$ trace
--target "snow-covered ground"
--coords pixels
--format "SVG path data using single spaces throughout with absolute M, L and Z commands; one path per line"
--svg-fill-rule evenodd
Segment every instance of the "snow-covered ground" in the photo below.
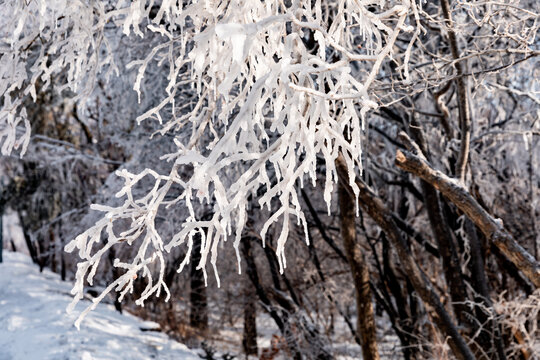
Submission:
M 77 312 L 67 315 L 65 309 L 71 299 L 70 291 L 71 284 L 60 280 L 58 275 L 46 270 L 41 273 L 28 257 L 22 254 L 4 251 L 4 261 L 0 266 L 0 360 L 69 360 L 80 359 L 84 360 L 99 359 L 107 360 L 118 359 L 150 359 L 201 360 L 198 356 L 184 345 L 173 340 L 161 333 L 144 331 L 140 328 L 148 328 L 149 324 L 131 315 L 118 313 L 111 305 L 101 304 L 84 319 L 79 332 L 73 325 Z M 78 310 L 87 305 L 82 303 Z

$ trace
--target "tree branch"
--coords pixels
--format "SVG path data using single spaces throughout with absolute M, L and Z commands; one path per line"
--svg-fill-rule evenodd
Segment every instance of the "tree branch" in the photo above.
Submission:
M 436 170 L 420 155 L 415 155 L 407 151 L 397 150 L 395 162 L 398 167 L 416 175 L 432 185 L 469 217 L 479 228 L 483 232 L 487 239 L 490 239 L 501 251 L 506 256 L 529 278 L 538 289 L 540 286 L 540 265 L 538 261 L 521 246 L 517 243 L 510 233 L 505 230 L 500 219 L 496 219 L 484 210 L 465 188 L 462 184 L 446 175 L 440 171 Z M 407 136 L 403 132 L 401 136 Z

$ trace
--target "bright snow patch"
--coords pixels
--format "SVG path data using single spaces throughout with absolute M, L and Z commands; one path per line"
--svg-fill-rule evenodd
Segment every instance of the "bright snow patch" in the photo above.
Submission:
M 28 257 L 20 253 L 4 252 L 4 263 L 0 264 L 0 360 L 60 360 L 82 359 L 86 360 L 99 359 L 164 359 L 199 360 L 201 359 L 184 345 L 170 339 L 164 334 L 153 332 L 142 332 L 141 328 L 148 329 L 151 325 L 129 314 L 120 314 L 110 305 L 101 304 L 84 319 L 79 332 L 73 325 L 77 311 L 70 315 L 64 311 L 71 300 L 70 290 L 71 284 L 60 280 L 58 275 L 46 270 L 41 274 Z M 87 305 L 82 302 L 79 307 Z

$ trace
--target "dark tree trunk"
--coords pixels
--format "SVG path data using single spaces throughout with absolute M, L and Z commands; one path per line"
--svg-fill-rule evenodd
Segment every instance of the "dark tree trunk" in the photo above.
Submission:
M 66 267 L 64 251 L 61 251 L 61 269 L 60 273 L 61 275 L 61 279 L 62 281 L 66 281 Z M 63 247 L 62 248 L 63 250 Z
M 407 313 L 408 305 L 404 300 L 399 283 L 395 277 L 394 272 L 390 266 L 390 255 L 385 234 L 382 231 L 381 236 L 383 251 L 383 264 L 379 261 L 375 245 L 370 240 L 369 243 L 373 252 L 377 271 L 380 277 L 380 281 L 377 287 L 372 284 L 372 290 L 378 304 L 387 312 L 393 328 L 401 343 L 401 349 L 405 360 L 411 360 L 414 356 L 415 349 L 413 346 L 414 342 L 412 336 L 414 333 L 411 325 L 412 321 L 411 316 Z M 398 293 L 394 296 L 396 306 L 388 289 L 393 293 Z
M 377 347 L 375 320 L 374 316 L 369 278 L 369 269 L 364 256 L 361 251 L 356 242 L 355 207 L 355 201 L 351 194 L 352 190 L 347 191 L 348 184 L 339 179 L 339 190 L 338 188 L 340 212 L 341 230 L 345 251 L 352 275 L 355 288 L 355 293 L 357 309 L 357 333 L 361 340 L 363 358 L 367 360 L 379 360 L 379 355 Z
M 479 359 L 483 359 L 506 360 L 504 349 L 504 345 L 502 340 L 500 326 L 494 318 L 495 312 L 489 293 L 489 287 L 484 268 L 484 261 L 482 247 L 479 239 L 477 235 L 476 228 L 470 219 L 465 219 L 465 227 L 470 243 L 471 258 L 469 264 L 469 269 L 473 275 L 471 278 L 473 287 L 477 294 L 474 302 L 483 306 L 475 306 L 475 313 L 476 317 L 481 324 L 485 324 L 479 336 L 478 342 L 487 356 L 479 356 Z
M 49 259 L 48 256 L 49 248 L 46 252 L 45 247 L 45 238 L 38 232 L 36 235 L 37 239 L 36 244 L 37 242 L 37 247 L 38 255 L 37 253 L 38 264 L 41 272 L 43 271 Z
M 0 213 L 0 263 L 4 262 L 3 261 L 3 254 L 2 256 L 3 248 L 3 216 L 1 210 Z
M 49 251 L 48 258 L 49 256 L 50 263 L 49 265 L 52 272 L 57 272 L 56 247 L 56 242 L 57 240 L 53 231 L 52 226 L 49 226 Z
M 206 288 L 202 271 L 196 269 L 201 259 L 201 237 L 199 233 L 193 237 L 193 249 L 191 262 L 190 281 L 191 288 L 190 297 L 190 326 L 204 334 L 208 329 L 208 310 Z
M 443 266 L 443 270 L 450 294 L 454 311 L 460 324 L 470 326 L 467 316 L 467 305 L 466 307 L 467 295 L 466 288 L 461 273 L 461 268 L 459 259 L 452 237 L 451 232 L 443 216 L 437 192 L 433 187 L 424 181 L 421 181 L 422 188 L 429 220 L 431 228 L 437 243 Z
M 66 270 L 65 255 L 64 246 L 65 242 L 64 240 L 64 236 L 61 236 L 60 245 L 60 259 L 61 265 L 60 263 L 61 268 L 60 270 L 62 282 L 66 280 Z M 59 234 L 62 234 L 62 220 L 60 220 L 58 224 L 58 230 Z
M 250 282 L 244 281 L 245 285 L 244 298 L 244 323 L 243 340 L 242 342 L 244 351 L 246 356 L 251 355 L 258 355 L 257 337 L 256 316 L 256 294 L 253 286 Z
M 28 232 L 27 228 L 23 220 L 23 216 L 19 213 L 18 212 L 19 220 L 22 229 L 25 240 L 30 256 L 34 264 L 39 264 L 37 252 L 35 247 Z

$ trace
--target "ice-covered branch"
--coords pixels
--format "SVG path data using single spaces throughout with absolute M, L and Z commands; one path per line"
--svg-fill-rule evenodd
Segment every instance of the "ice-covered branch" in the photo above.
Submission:
M 343 152 L 353 191 L 358 194 L 354 179 L 357 170 L 362 168 L 362 142 L 366 113 L 378 106 L 368 92 L 385 61 L 393 56 L 398 35 L 415 29 L 406 22 L 415 5 L 407 0 L 383 2 L 344 0 L 322 6 L 320 2 L 298 1 L 288 5 L 278 0 L 259 2 L 238 1 L 178 3 L 174 1 L 121 1 L 84 3 L 59 1 L 53 2 L 31 2 L 29 6 L 12 5 L 17 23 L 10 34 L 10 64 L 20 71 L 8 88 L 0 88 L 0 97 L 16 96 L 19 108 L 1 110 L 15 114 L 10 119 L 22 119 L 22 99 L 29 94 L 35 97 L 37 85 L 46 87 L 63 74 L 60 89 L 71 89 L 79 101 L 89 94 L 97 76 L 107 78 L 110 73 L 118 72 L 109 36 L 118 37 L 120 33 L 152 38 L 148 51 L 126 66 L 136 71 L 133 87 L 141 104 L 149 92 L 161 94 L 150 109 L 145 108 L 136 121 L 157 120 L 160 128 L 156 133 L 173 135 L 177 150 L 161 157 L 173 165 L 168 176 L 146 168 L 141 174 L 118 171 L 125 185 L 117 195 L 125 201 L 118 207 L 93 206 L 105 216 L 68 245 L 66 251 L 78 250 L 82 261 L 78 267 L 74 304 L 81 298 L 85 281 L 91 283 L 103 256 L 111 247 L 123 242 L 137 246 L 138 250 L 131 262 L 113 264 L 126 272 L 103 292 L 116 290 L 123 294 L 133 289 L 134 278 L 141 273 L 147 284 L 138 303 L 168 287 L 162 282 L 167 253 L 180 246 L 187 247 L 179 272 L 189 262 L 195 233 L 201 235 L 201 258 L 198 268 L 205 272 L 209 260 L 219 281 L 217 270 L 218 244 L 233 235 L 239 263 L 238 245 L 250 210 L 251 197 L 273 213 L 260 227 L 262 239 L 273 223 L 280 228 L 276 251 L 281 272 L 286 267 L 285 246 L 289 233 L 291 214 L 305 229 L 307 225 L 298 197 L 298 185 L 303 186 L 305 179 L 316 184 L 319 157 L 325 161 L 324 199 L 329 209 L 337 174 L 334 160 Z M 186 209 L 184 221 L 169 241 L 163 240 L 155 224 L 159 210 L 182 203 Z M 144 88 L 152 79 L 148 69 L 162 68 L 163 88 L 158 90 Z M 28 72 L 24 69 L 23 49 L 32 50 L 38 55 Z M 137 198 L 132 191 L 144 179 L 152 179 L 154 185 Z M 197 202 L 212 207 L 210 218 L 202 220 L 197 216 Z M 174 201 L 164 201 L 173 184 L 182 189 Z M 12 136 L 8 134 L 7 152 L 17 145 Z M 190 173 L 177 174 L 182 166 L 189 166 Z M 128 230 L 117 233 L 127 222 Z M 158 282 L 151 275 L 158 269 Z M 150 17 L 152 4 L 158 7 Z

